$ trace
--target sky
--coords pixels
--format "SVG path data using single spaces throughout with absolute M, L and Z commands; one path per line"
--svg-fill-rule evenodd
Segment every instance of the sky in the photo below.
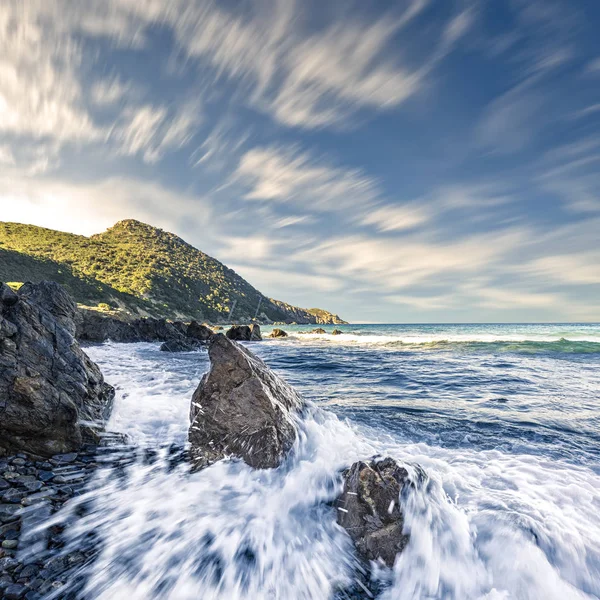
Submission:
M 397 0 L 393 1 L 295 0 L 1 0 L 0 5 L 0 218 L 88 235 L 102 231 L 121 219 L 135 218 L 172 232 L 233 268 L 265 294 L 300 306 L 325 308 L 355 322 L 491 322 L 600 321 L 600 3 L 596 0 Z

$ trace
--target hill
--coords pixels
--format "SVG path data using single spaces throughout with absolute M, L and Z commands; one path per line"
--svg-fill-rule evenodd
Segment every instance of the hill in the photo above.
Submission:
M 134 220 L 123 220 L 103 233 L 87 237 L 19 223 L 0 223 L 0 281 L 13 282 L 52 280 L 64 286 L 79 304 L 129 315 L 217 321 L 228 320 L 233 307 L 231 320 L 248 321 L 256 316 L 258 320 L 306 323 L 344 323 L 338 316 L 319 309 L 302 309 L 266 297 L 231 269 L 187 243 L 176 235 Z

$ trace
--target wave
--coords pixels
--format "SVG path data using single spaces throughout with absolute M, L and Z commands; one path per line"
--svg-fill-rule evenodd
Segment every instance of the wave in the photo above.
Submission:
M 581 336 L 572 336 L 568 338 L 552 336 L 542 336 L 532 339 L 522 335 L 465 334 L 447 335 L 394 335 L 348 334 L 333 335 L 329 334 L 293 333 L 282 341 L 298 341 L 308 343 L 326 343 L 340 345 L 361 345 L 376 346 L 409 350 L 413 349 L 426 350 L 447 350 L 542 353 L 548 352 L 555 353 L 577 353 L 591 354 L 600 353 L 600 336 L 595 335 Z M 277 343 L 281 340 L 271 340 Z

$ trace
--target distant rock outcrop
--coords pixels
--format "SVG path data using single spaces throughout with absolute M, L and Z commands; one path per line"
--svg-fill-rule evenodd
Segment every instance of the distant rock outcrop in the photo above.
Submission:
M 227 338 L 237 341 L 262 341 L 260 326 L 256 324 L 252 324 L 248 326 L 244 325 L 233 325 L 225 334 Z
M 36 284 L 25 283 L 17 294 L 4 284 L 0 284 L 0 445 L 9 450 L 19 450 L 45 456 L 79 449 L 85 436 L 94 437 L 96 429 L 109 417 L 115 390 L 105 382 L 97 365 L 82 351 L 74 337 L 77 308 L 74 302 L 58 284 L 49 281 Z
M 191 404 L 189 438 L 192 456 L 197 466 L 205 466 L 229 455 L 240 457 L 249 465 L 256 468 L 273 468 L 278 466 L 292 446 L 297 436 L 294 414 L 302 408 L 303 401 L 293 388 L 276 375 L 257 357 L 247 349 L 221 334 L 215 334 L 209 342 L 210 371 L 205 374 L 193 396 Z
M 410 537 L 403 533 L 404 517 L 399 503 L 400 495 L 405 486 L 409 484 L 408 472 L 391 458 L 367 462 L 356 462 L 344 474 L 344 490 L 337 503 L 337 521 L 349 533 L 362 557 L 368 560 L 382 560 L 388 567 L 392 567 L 397 554 L 402 552 Z

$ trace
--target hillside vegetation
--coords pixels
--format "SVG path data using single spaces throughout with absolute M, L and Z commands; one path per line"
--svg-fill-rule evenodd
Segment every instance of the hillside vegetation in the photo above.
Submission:
M 134 220 L 124 220 L 102 233 L 88 237 L 18 223 L 0 223 L 0 281 L 14 282 L 52 280 L 64 286 L 81 305 L 117 310 L 126 314 L 217 321 L 227 320 L 234 305 L 232 320 L 249 320 L 257 316 L 259 320 L 311 323 L 342 323 L 340 317 L 318 309 L 306 310 L 267 298 L 236 273 L 217 260 L 196 249 L 176 235 Z

